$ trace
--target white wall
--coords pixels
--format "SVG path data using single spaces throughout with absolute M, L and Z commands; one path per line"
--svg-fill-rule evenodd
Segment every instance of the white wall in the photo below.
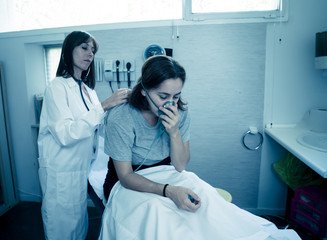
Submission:
M 322 71 L 314 68 L 315 44 L 315 36 L 316 32 L 320 32 L 327 31 L 327 1 L 321 0 L 310 1 L 300 0 L 290 0 L 289 22 L 283 23 L 269 24 L 267 28 L 266 71 L 265 106 L 264 124 L 281 124 L 298 123 L 310 108 L 321 107 L 327 107 L 327 78 L 322 77 Z M 283 208 L 285 203 L 286 193 L 286 185 L 280 181 L 272 169 L 272 164 L 281 159 L 285 152 L 279 145 L 267 136 L 262 152 L 261 169 L 258 208 Z
M 327 83 L 327 79 L 322 76 L 322 71 L 314 68 L 315 44 L 315 34 L 318 32 L 327 31 L 327 17 L 326 13 L 327 5 L 326 1 L 321 0 L 310 2 L 301 0 L 299 1 L 291 1 L 289 21 L 285 24 L 269 24 L 267 39 L 273 39 L 268 58 L 274 58 L 273 64 L 266 67 L 272 68 L 273 76 L 267 76 L 267 81 L 272 82 L 270 92 L 273 104 L 270 109 L 265 110 L 271 116 L 266 120 L 274 123 L 295 123 L 301 120 L 305 112 L 311 108 L 325 106 L 327 105 L 326 91 Z
M 322 97 L 326 83 L 313 68 L 313 60 L 302 60 L 313 57 L 314 32 L 327 30 L 326 21 L 318 18 L 326 16 L 321 9 L 326 9 L 326 0 L 315 1 L 316 6 L 311 6 L 307 1 L 291 0 L 289 22 L 277 24 L 220 24 L 185 26 L 179 26 L 180 38 L 172 38 L 172 34 L 175 29 L 170 26 L 114 29 L 101 25 L 101 29 L 92 27 L 83 29 L 90 31 L 99 41 L 100 47 L 97 58 L 134 58 L 136 62 L 136 75 L 139 76 L 144 48 L 150 44 L 155 43 L 174 49 L 174 56 L 187 70 L 187 80 L 182 96 L 188 101 L 192 119 L 192 137 L 191 141 L 192 159 L 188 169 L 193 171 L 210 184 L 227 189 L 233 196 L 233 202 L 241 207 L 249 209 L 261 208 L 274 210 L 284 208 L 285 188 L 271 170 L 271 163 L 278 160 L 284 151 L 265 136 L 263 151 L 248 151 L 241 145 L 241 138 L 249 126 L 255 126 L 262 130 L 263 125 L 268 122 L 287 122 L 299 119 L 305 108 L 318 103 L 319 93 Z M 21 200 L 38 201 L 40 193 L 37 176 L 36 130 L 30 127 L 34 122 L 33 95 L 41 91 L 45 84 L 40 44 L 59 43 L 63 41 L 65 35 L 71 28 L 33 31 L 21 34 L 0 34 L 0 59 L 4 64 L 9 106 L 9 118 L 11 122 L 14 156 Z M 99 82 L 96 88 L 101 99 L 111 92 L 107 82 Z M 304 94 L 313 78 L 318 85 L 310 92 L 309 100 L 296 101 Z M 282 44 L 276 45 L 278 36 L 282 36 Z M 272 189 L 277 197 L 270 197 Z
M 4 65 L 4 76 L 6 81 L 8 102 L 8 108 L 13 150 L 19 192 L 20 198 L 32 201 L 40 201 L 40 195 L 37 171 L 37 165 L 36 130 L 30 126 L 35 123 L 34 106 L 33 95 L 43 90 L 45 86 L 44 67 L 43 60 L 44 56 L 39 47 L 40 42 L 46 43 L 50 43 L 58 37 L 55 33 L 50 36 L 46 35 L 40 35 L 23 37 L 8 37 L 0 38 L 1 46 L 1 51 L 0 60 Z M 63 35 L 61 35 L 60 40 L 63 40 Z
M 123 58 L 130 55 L 135 56 L 139 76 L 141 66 L 143 62 L 142 53 L 145 47 L 152 43 L 157 43 L 165 47 L 170 47 L 174 49 L 174 58 L 181 62 L 186 69 L 187 79 L 183 93 L 183 97 L 188 101 L 192 119 L 191 153 L 192 159 L 188 168 L 213 185 L 227 189 L 233 196 L 234 202 L 244 207 L 256 208 L 257 202 L 258 180 L 260 164 L 260 151 L 248 151 L 241 144 L 242 135 L 251 126 L 262 127 L 264 80 L 265 43 L 266 28 L 264 24 L 229 24 L 221 25 L 179 26 L 180 38 L 171 39 L 171 27 L 136 29 L 91 32 L 100 42 L 100 50 L 98 57 L 105 58 L 118 57 Z M 108 83 L 99 83 L 102 92 L 106 88 L 106 94 L 110 93 Z
M 139 76 L 143 61 L 143 51 L 149 44 L 156 43 L 166 47 L 173 48 L 174 57 L 182 63 L 187 72 L 187 80 L 183 94 L 184 98 L 188 101 L 192 119 L 192 135 L 191 144 L 192 158 L 189 169 L 194 171 L 205 180 L 214 186 L 224 188 L 231 192 L 235 203 L 243 207 L 255 208 L 257 204 L 259 170 L 260 166 L 260 151 L 248 151 L 241 144 L 242 135 L 251 126 L 262 127 L 264 82 L 265 42 L 266 28 L 265 24 L 231 24 L 184 26 L 179 27 L 180 37 L 172 39 L 172 26 L 117 29 L 103 29 L 90 31 L 99 41 L 100 49 L 96 57 L 106 59 L 118 59 L 134 58 L 136 63 L 136 75 Z M 20 195 L 22 200 L 36 200 L 39 190 L 37 174 L 36 130 L 30 127 L 34 123 L 33 100 L 34 94 L 39 93 L 44 86 L 44 68 L 40 51 L 40 43 L 49 43 L 50 39 L 61 43 L 65 34 L 71 30 L 63 29 L 60 34 L 40 34 L 20 37 L 0 38 L 0 46 L 7 46 L 0 58 L 5 64 L 5 71 L 9 73 L 6 78 L 8 82 L 10 117 L 12 124 L 13 143 Z M 108 82 L 99 82 L 96 89 L 101 99 L 111 94 Z M 14 55 L 7 49 L 22 48 Z M 21 59 L 20 63 L 16 63 L 15 59 Z M 24 70 L 18 72 L 15 68 Z

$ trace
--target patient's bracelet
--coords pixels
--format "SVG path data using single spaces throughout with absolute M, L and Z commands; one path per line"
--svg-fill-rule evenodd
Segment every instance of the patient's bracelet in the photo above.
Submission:
M 166 197 L 167 197 L 166 194 L 166 189 L 169 184 L 165 184 L 163 190 L 163 196 Z

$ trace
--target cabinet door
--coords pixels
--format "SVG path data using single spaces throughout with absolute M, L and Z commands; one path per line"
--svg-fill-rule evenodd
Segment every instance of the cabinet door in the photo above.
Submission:
M 14 164 L 12 156 L 12 152 L 10 143 L 10 138 L 9 125 L 6 104 L 5 84 L 4 81 L 3 65 L 0 62 L 0 216 L 18 203 L 18 195 L 16 185 L 16 180 Z

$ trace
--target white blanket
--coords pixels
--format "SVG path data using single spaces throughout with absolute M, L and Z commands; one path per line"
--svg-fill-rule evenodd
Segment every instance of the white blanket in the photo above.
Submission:
M 281 239 L 285 240 L 290 239 L 300 239 L 294 231 L 290 230 L 278 230 L 274 224 L 239 208 L 235 205 L 224 200 L 213 187 L 200 179 L 193 173 L 185 171 L 181 173 L 177 172 L 173 166 L 158 166 L 160 167 L 151 168 L 140 171 L 138 173 L 153 181 L 165 184 L 175 185 L 187 187 L 193 190 L 201 199 L 201 207 L 194 213 L 178 209 L 172 200 L 155 194 L 145 193 L 130 190 L 123 187 L 118 181 L 112 190 L 103 215 L 101 231 L 99 239 L 108 240 L 127 240 L 131 239 L 148 240 L 178 240 L 182 239 L 207 240 L 222 240 L 237 239 L 241 240 L 272 239 Z

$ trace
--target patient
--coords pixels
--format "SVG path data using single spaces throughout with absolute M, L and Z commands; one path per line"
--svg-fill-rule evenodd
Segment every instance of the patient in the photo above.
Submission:
M 108 115 L 106 128 L 104 150 L 110 157 L 104 188 L 105 195 L 108 200 L 103 214 L 101 230 L 99 239 L 118 239 L 161 240 L 200 239 L 209 240 L 214 239 L 233 240 L 237 239 L 242 240 L 300 239 L 293 230 L 278 230 L 274 224 L 239 208 L 235 205 L 226 201 L 212 186 L 202 180 L 193 173 L 184 170 L 190 159 L 189 141 L 190 137 L 190 117 L 185 103 L 181 98 L 181 94 L 185 81 L 185 72 L 183 67 L 172 58 L 164 56 L 155 56 L 148 59 L 142 67 L 142 74 L 132 91 L 128 103 L 115 107 Z
M 150 58 L 144 63 L 141 76 L 130 94 L 129 103 L 116 108 L 109 114 L 107 125 L 105 143 L 105 153 L 111 156 L 108 165 L 109 170 L 105 181 L 104 188 L 105 197 L 108 198 L 111 189 L 118 179 L 124 187 L 137 191 L 157 194 L 171 199 L 179 208 L 193 212 L 197 210 L 201 205 L 200 198 L 190 189 L 184 187 L 158 183 L 152 181 L 135 173 L 134 170 L 161 165 L 173 165 L 177 171 L 181 172 L 186 166 L 190 159 L 189 139 L 190 135 L 189 131 L 190 119 L 186 106 L 181 97 L 182 90 L 186 77 L 184 68 L 176 61 L 170 57 L 162 56 L 155 56 Z M 170 102 L 162 107 L 168 101 Z

